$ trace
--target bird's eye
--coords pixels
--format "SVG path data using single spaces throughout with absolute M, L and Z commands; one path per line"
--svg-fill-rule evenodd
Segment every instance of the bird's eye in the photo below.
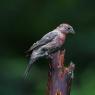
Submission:
M 70 27 L 66 28 L 69 30 L 70 30 Z

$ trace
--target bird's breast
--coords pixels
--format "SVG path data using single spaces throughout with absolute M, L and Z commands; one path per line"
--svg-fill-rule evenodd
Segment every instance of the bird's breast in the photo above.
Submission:
M 65 41 L 65 37 L 66 39 L 65 35 L 59 35 L 58 40 L 62 45 Z

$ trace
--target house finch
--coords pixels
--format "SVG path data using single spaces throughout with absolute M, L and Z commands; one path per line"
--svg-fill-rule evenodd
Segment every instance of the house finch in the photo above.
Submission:
M 61 49 L 61 48 L 64 44 L 67 34 L 71 34 L 69 33 L 74 34 L 75 33 L 73 29 L 73 27 L 68 24 L 60 24 L 57 28 L 43 36 L 40 40 L 33 44 L 28 51 L 30 54 L 30 60 L 25 72 L 25 78 L 30 70 L 31 66 L 34 62 L 40 58 L 45 57 L 47 57 L 51 54 Z

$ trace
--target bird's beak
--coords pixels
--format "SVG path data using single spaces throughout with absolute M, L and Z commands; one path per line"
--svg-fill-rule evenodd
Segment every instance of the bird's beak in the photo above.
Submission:
M 74 29 L 71 29 L 70 33 L 72 34 L 76 34 L 75 33 Z

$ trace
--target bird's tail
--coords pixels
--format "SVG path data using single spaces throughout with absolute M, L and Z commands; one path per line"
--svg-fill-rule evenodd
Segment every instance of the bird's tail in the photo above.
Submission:
M 26 69 L 24 74 L 24 78 L 27 79 L 29 73 L 32 65 L 34 62 L 34 60 L 30 60 L 30 61 Z

